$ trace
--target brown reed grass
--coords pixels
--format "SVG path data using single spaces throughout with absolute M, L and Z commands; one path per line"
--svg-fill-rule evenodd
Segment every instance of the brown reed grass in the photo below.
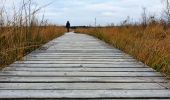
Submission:
M 43 16 L 42 15 L 42 20 L 38 20 L 39 18 L 37 16 L 39 9 L 40 11 L 42 7 L 38 8 L 33 10 L 32 5 L 32 1 L 30 0 L 23 0 L 22 3 L 21 7 L 17 8 L 19 9 L 14 9 L 13 14 L 13 16 L 10 15 L 9 17 L 8 12 L 8 10 L 6 10 L 5 6 L 0 6 L 0 66 L 1 68 L 15 61 L 20 59 L 27 54 L 43 45 L 45 43 L 63 34 L 65 31 L 64 27 L 52 25 L 48 24 L 46 20 L 45 21 Z
M 170 29 L 169 28 L 165 29 L 163 25 L 158 23 L 154 24 L 152 24 L 148 25 L 145 29 L 142 25 L 133 25 L 112 27 L 96 28 L 80 28 L 76 30 L 76 32 L 81 33 L 85 33 L 91 35 L 100 39 L 114 46 L 115 47 L 120 49 L 129 54 L 148 65 L 158 71 L 163 73 L 165 75 L 170 76 L 170 33 Z

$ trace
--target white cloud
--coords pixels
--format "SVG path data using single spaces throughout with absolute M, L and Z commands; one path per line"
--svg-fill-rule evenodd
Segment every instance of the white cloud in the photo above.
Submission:
M 106 17 L 112 17 L 116 15 L 112 12 L 103 12 L 102 15 Z
M 104 11 L 102 10 L 106 11 L 109 10 L 110 11 L 114 11 L 115 10 L 113 5 L 111 5 L 107 3 L 100 3 L 98 4 L 90 4 L 86 6 L 86 9 L 94 11 Z
M 97 17 L 98 21 L 99 24 L 104 25 L 105 25 L 112 22 L 117 23 L 123 20 L 128 16 L 132 17 L 134 20 L 138 20 L 141 17 L 142 7 L 146 7 L 149 14 L 150 13 L 155 13 L 156 15 L 160 15 L 162 8 L 161 0 L 34 0 L 32 1 L 37 2 L 38 6 L 41 6 L 49 3 L 50 2 L 54 1 L 54 3 L 44 8 L 45 10 L 45 17 L 50 20 L 49 21 L 54 23 L 65 24 L 65 21 L 69 20 L 71 21 L 73 25 L 86 25 L 93 24 L 94 22 L 94 18 Z M 16 4 L 20 4 L 18 3 L 22 0 L 7 0 L 7 2 L 8 2 L 6 6 L 11 7 L 11 4 L 12 6 L 14 1 L 15 3 Z M 39 15 L 43 15 L 42 14 L 44 11 L 44 10 L 42 10 Z M 14 9 L 9 9 L 12 10 Z

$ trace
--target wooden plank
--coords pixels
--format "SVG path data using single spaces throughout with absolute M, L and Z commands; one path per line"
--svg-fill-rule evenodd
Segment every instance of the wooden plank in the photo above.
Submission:
M 87 52 L 87 53 L 84 52 L 84 53 L 82 52 L 82 53 L 79 52 L 71 53 L 69 52 L 62 53 L 62 52 L 61 53 L 58 53 L 53 51 L 53 52 L 50 52 L 50 50 L 47 49 L 47 50 L 36 50 L 36 51 L 33 51 L 33 53 L 32 54 L 38 53 L 39 52 L 40 54 L 46 54 L 47 56 L 48 54 L 61 54 L 61 55 L 64 55 L 64 54 L 70 54 L 71 55 L 71 54 L 79 54 L 80 55 L 80 54 L 89 54 L 90 55 L 90 54 L 99 55 L 101 54 L 102 55 L 103 54 L 103 55 L 106 54 L 106 55 L 112 54 L 112 55 L 128 55 L 129 54 L 123 53 L 123 52 L 107 52 L 107 53 L 98 53 L 98 52 Z M 52 50 L 51 51 L 52 51 Z M 74 51 L 74 50 L 73 50 Z M 41 52 L 42 51 L 42 52 Z
M 40 90 L 48 90 L 46 89 L 53 90 L 125 90 L 129 89 L 142 90 L 153 90 L 160 89 L 158 90 L 164 89 L 166 88 L 161 85 L 163 83 L 156 84 L 158 83 L 127 83 L 129 84 L 125 83 L 0 83 L 0 90 L 4 89 L 7 90 L 15 90 L 17 89 L 22 90 L 20 89 L 25 90 L 31 90 L 31 89 L 35 90 L 39 89 Z
M 56 47 L 52 47 L 50 47 L 47 49 L 52 51 L 56 50 L 56 48 L 57 47 L 58 48 L 57 49 L 61 50 L 63 49 L 66 50 L 73 49 L 82 50 L 80 49 L 84 50 L 82 49 L 89 50 L 93 50 L 91 49 L 95 50 L 99 50 L 98 49 L 100 50 L 103 49 L 107 49 L 105 48 L 115 50 L 117 49 L 114 49 L 110 47 L 102 46 L 98 46 L 94 45 L 88 46 L 84 47 L 86 46 L 74 45 L 70 46 L 72 47 L 66 46 L 67 47 L 61 46 L 59 46 L 55 45 Z M 43 51 L 44 50 L 45 52 L 45 49 L 41 48 L 43 49 L 39 49 Z M 121 52 L 122 51 L 118 50 L 117 51 Z
M 89 46 L 87 47 L 83 46 L 73 45 L 71 47 L 67 46 L 67 47 L 54 45 L 58 48 L 56 49 L 62 50 L 62 49 L 66 50 L 73 49 L 79 50 L 83 49 L 81 50 L 86 49 L 84 50 L 88 49 L 86 50 L 92 50 L 93 49 L 94 50 L 99 49 L 99 50 L 103 49 L 107 49 L 106 48 L 105 46 L 98 46 L 94 45 L 90 47 Z M 47 50 L 56 50 L 55 47 L 51 47 Z M 114 49 L 110 47 L 106 47 L 109 49 L 115 50 Z M 41 49 L 40 48 L 40 50 L 41 50 Z M 42 50 L 43 50 L 43 49 L 42 48 Z
M 154 70 L 150 68 L 33 68 L 17 67 L 7 67 L 3 70 L 6 71 L 35 71 L 44 72 L 42 71 L 51 72 L 153 72 Z
M 33 59 L 27 59 L 24 61 L 43 61 L 41 62 L 46 61 L 58 61 L 56 62 L 61 61 L 77 61 L 75 62 L 82 61 L 88 61 L 86 62 L 91 61 L 98 62 L 96 61 L 102 62 L 100 61 L 107 62 L 136 62 L 136 60 L 134 59 L 42 59 L 38 58 L 37 60 L 37 58 L 35 59 L 31 58 Z
M 72 48 L 72 49 L 58 49 L 58 48 L 56 48 L 53 50 L 50 49 L 50 50 L 47 50 L 48 52 L 53 52 L 56 53 L 56 51 L 72 51 L 73 50 L 73 51 L 115 51 L 119 53 L 119 52 L 122 52 L 122 51 L 116 49 L 109 49 L 110 48 L 100 49 L 97 47 L 95 49 L 75 49 L 75 48 Z M 58 47 L 57 45 L 56 47 Z M 41 52 L 41 50 L 39 50 Z M 43 50 L 42 50 L 43 51 Z
M 148 77 L 154 77 L 163 76 L 159 73 L 155 72 L 56 72 L 58 73 L 54 72 L 36 72 L 20 71 L 15 71 L 17 72 L 11 71 L 2 71 L 4 72 L 0 73 L 0 76 L 50 76 L 54 77 L 61 76 L 65 77 L 74 76 L 93 76 L 108 77 L 118 77 L 123 76 L 138 77 L 143 76 L 143 77 L 147 76 Z
M 61 53 L 53 52 L 55 53 L 50 52 L 52 53 L 48 52 L 48 50 L 46 51 L 42 51 L 41 53 L 39 49 L 37 52 L 32 53 L 33 55 L 38 54 L 44 55 L 42 54 L 47 55 L 107 55 L 105 56 L 109 55 L 107 56 L 111 55 L 116 56 L 116 55 L 120 56 L 118 55 L 127 56 L 125 55 L 129 56 L 127 54 L 123 53 L 119 53 L 115 52 L 111 53 L 107 52 L 109 53 L 99 53 L 95 52 L 83 53 L 77 53 L 79 52 L 71 53 L 67 52 L 65 53 Z
M 40 54 L 38 55 L 39 54 L 32 55 L 34 54 L 30 54 L 30 55 L 26 57 L 119 57 L 117 58 L 122 57 L 122 58 L 125 57 L 131 57 L 127 55 L 128 56 L 124 55 L 116 55 L 110 54 L 112 55 L 97 54 L 98 55 L 89 54 L 85 55 L 87 54 L 57 54 L 49 55 L 51 54 L 47 55 Z
M 131 62 L 127 61 L 123 62 L 125 61 L 114 61 L 110 62 L 106 61 L 100 62 L 102 61 L 18 61 L 14 63 L 17 64 L 138 64 L 137 60 L 136 62 Z
M 45 68 L 43 67 L 48 68 L 57 68 L 55 67 L 60 68 L 66 68 L 64 67 L 69 68 L 67 67 L 74 68 L 141 68 L 145 67 L 145 68 L 147 67 L 148 69 L 148 66 L 141 64 L 137 63 L 139 64 L 21 64 L 23 63 L 18 64 L 15 63 L 10 65 L 12 67 L 30 67 L 37 68 L 35 67 L 41 68 Z
M 88 54 L 45 54 L 41 53 L 43 54 L 38 53 L 34 54 L 30 54 L 29 56 L 35 57 L 33 56 L 37 57 L 35 56 L 44 57 L 62 57 L 60 56 L 65 57 L 70 56 L 68 57 L 72 56 L 70 57 L 74 56 L 76 56 L 80 57 L 78 56 L 83 57 L 131 57 L 128 55 L 122 55 L 108 54 L 92 54 L 94 53 Z
M 62 58 L 67 57 L 107 57 L 120 58 L 129 58 L 129 56 L 120 55 L 122 56 L 118 55 L 119 56 L 111 55 L 91 55 L 93 54 L 89 55 L 69 55 L 65 54 L 67 55 L 30 55 L 26 57 L 64 57 Z
M 109 53 L 121 54 L 122 52 L 122 51 L 114 49 L 106 49 L 108 48 L 102 49 L 97 49 L 99 48 L 95 49 L 84 49 L 86 48 L 78 49 L 73 49 L 75 48 L 69 49 L 62 49 L 56 48 L 58 49 L 50 49 L 46 51 L 44 50 L 40 50 L 36 53 L 44 53 L 48 54 L 49 53 L 61 53 L 59 52 L 63 53 L 67 52 L 65 53 L 106 53 L 104 52 Z
M 108 51 L 108 50 L 56 50 L 55 52 L 57 53 L 113 53 L 114 51 Z M 40 51 L 38 51 L 37 53 L 40 53 Z M 116 52 L 119 52 L 119 51 L 116 51 Z M 42 52 L 44 52 L 42 51 Z M 35 53 L 36 53 L 36 52 Z
M 31 76 L 27 77 L 21 76 L 0 76 L 0 82 L 3 83 L 54 83 L 52 82 L 57 83 L 166 83 L 167 81 L 168 80 L 164 80 L 166 79 L 162 77 L 77 77 L 79 76 L 71 77 L 42 77 L 38 76 L 40 77 Z
M 115 49 L 112 47 L 103 45 L 99 43 L 89 43 L 88 42 L 89 46 L 85 46 L 81 44 L 76 44 L 72 43 L 71 47 L 70 44 L 66 44 L 62 43 L 63 44 L 56 44 L 56 46 L 54 42 L 53 45 L 51 42 L 51 48 L 55 47 L 64 48 L 73 48 L 71 49 L 76 48 L 81 48 L 79 49 L 86 48 L 91 48 L 95 49 L 99 48 L 100 49 L 106 49 L 104 48 L 111 49 Z M 85 45 L 87 45 L 86 43 Z
M 45 57 L 41 56 L 42 57 L 38 56 L 37 57 L 25 57 L 25 61 L 27 58 L 30 59 L 134 59 L 131 57 L 99 57 L 101 56 L 97 57 L 89 56 L 90 57 L 86 56 L 84 57 L 82 56 L 67 56 L 61 57 L 63 56 L 59 56 L 53 57 L 55 56 L 47 57 L 43 56 Z
M 41 55 L 39 54 L 44 55 L 83 55 L 81 56 L 88 55 L 93 55 L 96 56 L 94 55 L 98 56 L 96 55 L 110 56 L 110 55 L 115 56 L 129 56 L 129 55 L 121 53 L 48 53 L 47 50 L 45 54 L 45 52 L 43 53 L 39 52 L 38 54 L 38 50 L 36 53 L 32 53 L 29 55 L 33 54 L 31 55 L 37 55 L 37 54 Z
M 139 99 L 137 98 L 144 99 L 170 99 L 170 90 L 42 90 L 44 91 L 40 90 L 0 90 L 0 98 L 35 98 L 33 99 L 38 98 L 36 99 L 41 98 L 65 98 L 66 99 L 70 98 L 75 99 L 75 98 L 79 99 L 82 98 L 86 99 L 88 98 L 95 99 L 93 98 L 99 99 L 99 98 L 122 99 Z

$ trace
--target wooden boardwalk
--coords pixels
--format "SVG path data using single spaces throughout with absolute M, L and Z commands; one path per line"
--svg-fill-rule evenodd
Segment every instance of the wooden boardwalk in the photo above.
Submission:
M 45 45 L 40 49 L 33 52 L 25 57 L 23 61 L 18 61 L 5 68 L 4 70 L 0 72 L 0 98 L 6 98 L 11 99 L 18 98 L 22 99 L 26 98 L 39 99 L 78 99 L 170 99 L 170 91 L 168 83 L 169 83 L 161 74 L 148 67 L 142 63 L 136 60 L 132 57 L 126 54 L 121 51 L 110 46 L 99 40 L 87 35 L 71 33 L 68 33 L 50 42 Z

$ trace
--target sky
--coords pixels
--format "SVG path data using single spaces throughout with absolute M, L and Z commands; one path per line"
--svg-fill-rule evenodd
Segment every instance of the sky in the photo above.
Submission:
M 121 22 L 127 18 L 127 16 L 130 16 L 131 21 L 137 21 L 141 19 L 142 8 L 146 7 L 148 15 L 154 15 L 158 17 L 161 16 L 161 12 L 163 11 L 163 7 L 162 0 L 34 0 L 38 6 L 42 6 L 50 3 L 50 4 L 39 12 L 39 17 L 40 17 L 44 14 L 49 23 L 63 25 L 65 24 L 67 20 L 69 20 L 72 26 L 83 25 L 94 25 L 95 21 L 95 17 L 97 21 L 97 25 L 107 25 L 112 23 L 117 24 L 121 23 Z M 11 7 L 15 2 L 15 4 L 19 4 L 18 2 L 22 0 L 5 0 L 8 2 L 6 6 Z

